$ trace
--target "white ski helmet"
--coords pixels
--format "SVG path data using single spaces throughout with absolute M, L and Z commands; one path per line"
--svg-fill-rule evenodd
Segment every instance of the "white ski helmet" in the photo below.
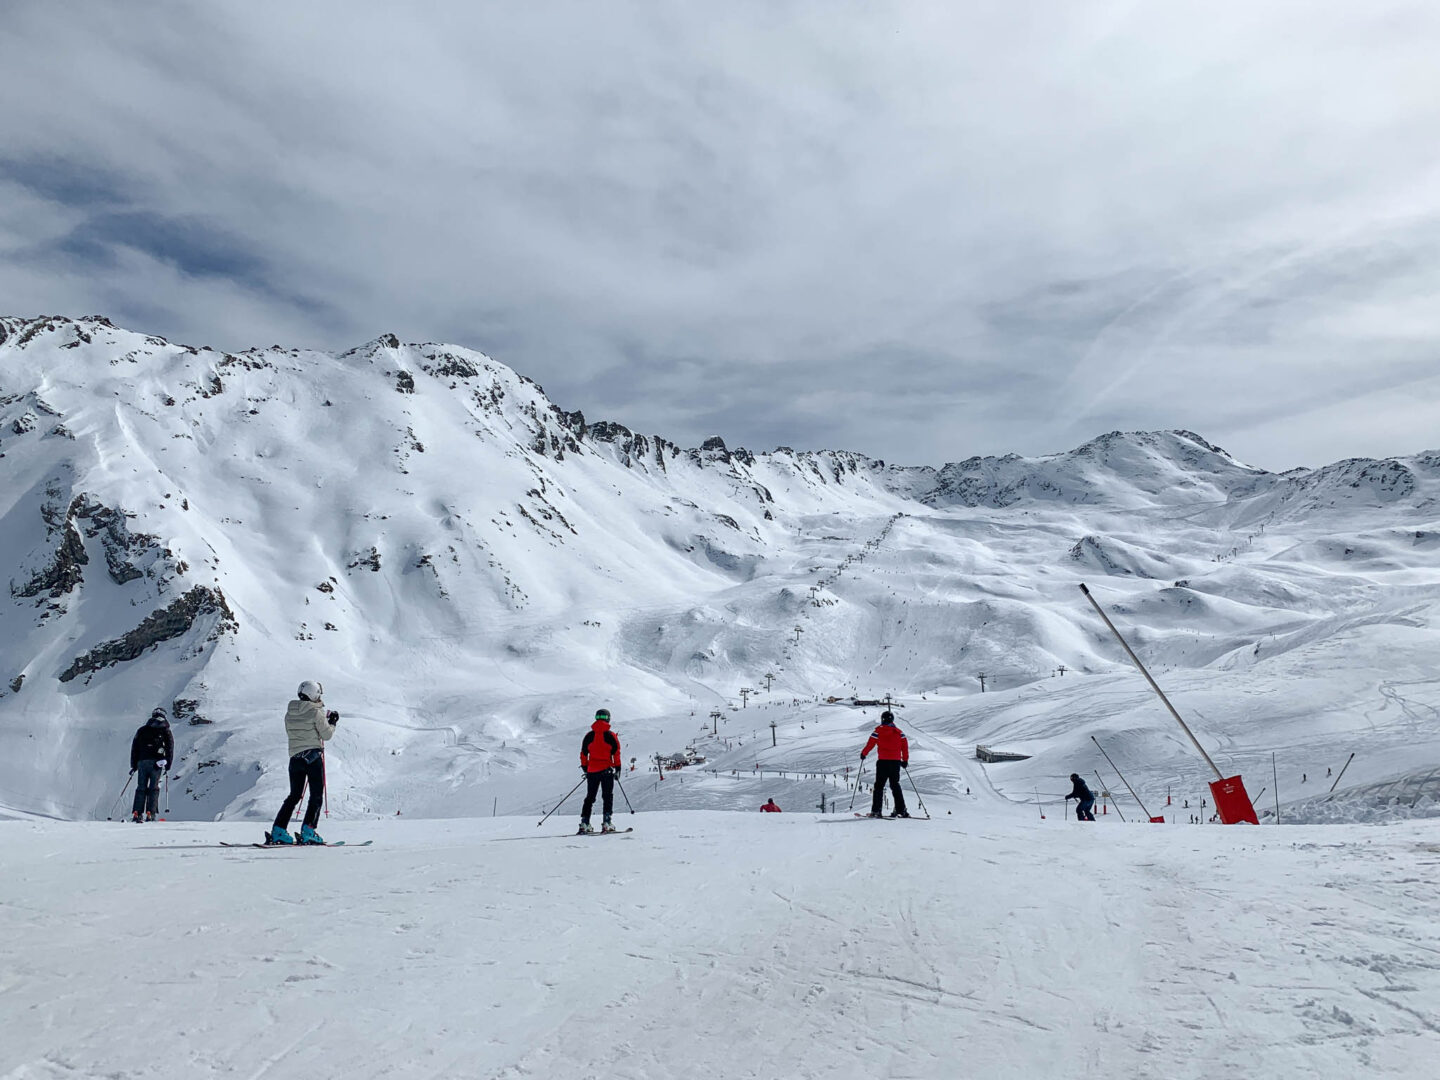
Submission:
M 297 694 L 300 699 L 315 702 L 320 702 L 323 695 L 323 685 L 317 681 L 305 680 L 298 687 Z

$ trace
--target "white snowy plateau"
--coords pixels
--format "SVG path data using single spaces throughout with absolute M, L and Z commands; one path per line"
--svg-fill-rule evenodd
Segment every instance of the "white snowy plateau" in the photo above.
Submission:
M 692 449 L 558 409 L 534 382 L 473 351 L 384 337 L 340 355 L 273 348 L 236 353 L 178 345 L 90 318 L 0 318 L 0 541 L 9 569 L 0 638 L 0 1080 L 120 1077 L 954 1078 L 1440 1077 L 1440 451 L 1276 474 L 1247 466 L 1190 431 L 1111 433 L 1066 453 L 905 467 L 842 451 Z M 255 850 L 285 791 L 284 705 L 308 677 L 343 718 L 326 754 L 329 801 L 321 832 L 363 847 Z M 615 836 L 575 837 L 579 795 L 537 826 L 579 779 L 579 744 L 596 707 L 610 709 L 626 763 Z M 888 696 L 910 741 L 909 821 L 859 820 L 858 754 Z M 1212 825 L 1206 765 L 1080 593 L 1086 582 L 1224 772 L 1243 775 L 1262 825 Z M 128 825 L 130 738 L 157 704 L 171 712 L 177 749 L 161 823 Z M 1072 771 L 1111 795 L 1084 826 L 1065 807 Z M 977 745 L 1017 759 L 977 761 Z

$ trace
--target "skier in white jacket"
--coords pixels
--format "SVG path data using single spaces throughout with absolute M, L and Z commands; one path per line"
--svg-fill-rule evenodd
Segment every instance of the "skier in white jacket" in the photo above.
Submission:
M 308 785 L 310 791 L 299 839 L 299 844 L 323 844 L 324 840 L 316 831 L 324 794 L 324 743 L 332 737 L 339 720 L 338 712 L 325 710 L 322 699 L 323 687 L 318 681 L 306 680 L 299 685 L 296 699 L 288 704 L 284 720 L 288 739 L 290 791 L 266 837 L 266 844 L 293 844 L 298 841 L 287 830 L 292 815 Z

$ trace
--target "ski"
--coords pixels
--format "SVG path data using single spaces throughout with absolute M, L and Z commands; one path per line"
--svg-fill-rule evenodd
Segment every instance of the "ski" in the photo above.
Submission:
M 539 840 L 543 839 L 578 839 L 588 836 L 614 835 L 621 836 L 634 832 L 633 826 L 623 829 L 618 829 L 609 835 L 598 831 L 592 834 L 571 833 L 559 834 L 545 834 L 530 836 L 518 836 L 494 838 L 491 842 Z
M 930 820 L 930 815 L 907 815 L 902 819 L 907 820 Z M 867 819 L 873 816 L 865 813 L 854 812 L 854 818 Z M 895 820 L 898 818 L 893 815 L 884 815 L 874 820 Z
M 331 847 L 348 846 L 361 847 L 373 844 L 373 839 L 361 842 L 349 843 L 345 841 L 329 842 L 322 844 L 281 844 L 221 842 L 220 846 L 230 848 L 253 847 L 263 849 L 318 847 Z

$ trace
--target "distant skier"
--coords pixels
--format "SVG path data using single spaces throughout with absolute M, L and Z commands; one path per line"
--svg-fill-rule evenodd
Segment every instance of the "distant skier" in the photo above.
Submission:
M 769 801 L 760 808 L 762 812 L 773 813 L 778 813 L 782 812 L 780 807 L 775 802 L 772 796 Z
M 323 687 L 318 681 L 306 680 L 299 685 L 296 699 L 288 704 L 284 720 L 288 741 L 290 790 L 278 813 L 272 828 L 266 835 L 266 844 L 293 844 L 298 841 L 287 830 L 292 815 L 308 785 L 309 795 L 299 839 L 300 844 L 324 844 L 324 840 L 316 831 L 323 801 L 325 781 L 324 758 L 324 743 L 332 738 L 340 717 L 337 711 L 326 712 L 323 703 Z
M 892 817 L 909 818 L 899 778 L 902 769 L 908 769 L 908 741 L 903 733 L 895 726 L 893 713 L 887 710 L 881 713 L 881 724 L 875 728 L 861 753 L 862 765 L 871 749 L 877 749 L 877 759 L 870 817 L 881 818 L 885 783 L 889 783 L 894 805 Z
M 173 759 L 174 747 L 173 737 L 165 709 L 158 707 L 153 710 L 148 721 L 137 730 L 132 740 L 130 756 L 130 772 L 139 774 L 132 807 L 132 822 L 153 821 L 157 818 L 160 778 L 168 770 Z
M 1072 792 L 1065 796 L 1066 801 L 1073 798 L 1078 800 L 1076 814 L 1079 821 L 1094 821 L 1093 807 L 1094 803 L 1094 795 L 1079 775 L 1073 773 L 1069 776 L 1073 785 Z
M 578 834 L 594 833 L 590 820 L 598 789 L 602 796 L 602 833 L 616 832 L 612 823 L 613 797 L 613 786 L 620 773 L 622 764 L 620 746 L 617 736 L 610 729 L 610 713 L 606 708 L 597 709 L 591 729 L 583 738 L 580 753 L 580 765 L 586 776 L 587 787 Z

